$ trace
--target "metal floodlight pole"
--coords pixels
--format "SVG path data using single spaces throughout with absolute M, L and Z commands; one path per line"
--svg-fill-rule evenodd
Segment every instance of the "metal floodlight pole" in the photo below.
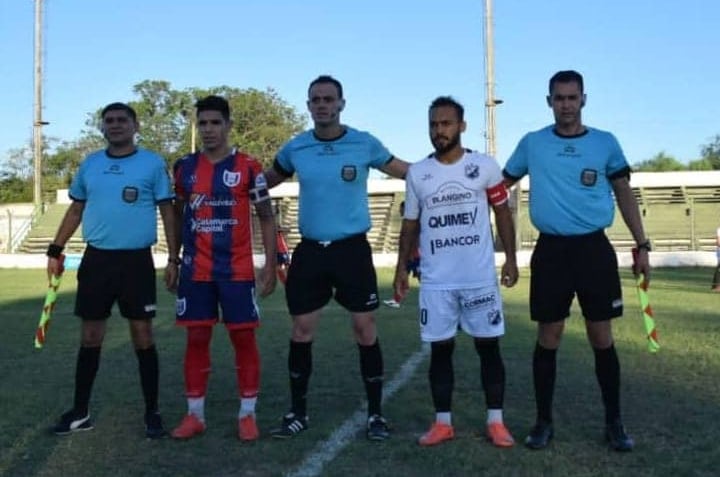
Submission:
M 485 17 L 484 22 L 485 44 L 485 56 L 484 60 L 485 72 L 486 100 L 485 105 L 486 135 L 486 153 L 494 158 L 496 157 L 496 133 L 495 110 L 497 105 L 502 104 L 502 100 L 495 98 L 494 87 L 494 55 L 493 32 L 492 0 L 485 0 Z
M 496 119 L 495 112 L 497 106 L 503 103 L 503 100 L 496 98 L 494 88 L 495 84 L 494 73 L 494 41 L 492 0 L 485 0 L 484 11 L 485 15 L 484 20 L 485 45 L 484 58 L 486 95 L 485 108 L 486 131 L 485 135 L 486 141 L 486 154 L 497 160 L 496 133 Z M 520 250 L 521 240 L 521 234 L 519 228 L 518 221 L 520 202 L 519 191 L 520 187 L 518 183 L 510 192 L 510 207 L 512 211 L 516 234 L 516 250 Z
M 196 116 L 195 114 L 191 114 L 190 124 L 191 130 L 191 153 L 195 153 L 197 149 L 196 146 L 197 138 L 196 140 L 197 131 Z
M 197 143 L 196 134 L 197 125 L 196 122 L 196 114 L 193 109 L 189 110 L 184 107 L 181 111 L 182 116 L 184 117 L 186 121 L 189 121 L 190 133 L 190 143 L 191 153 L 195 153 L 197 148 L 196 147 L 196 141 Z
M 42 18 L 43 3 L 42 0 L 35 0 L 34 48 L 34 110 L 33 133 L 33 171 L 34 175 L 33 186 L 33 199 L 36 213 L 42 213 L 42 207 L 43 203 L 42 194 L 42 151 L 43 145 L 42 126 L 49 124 L 42 120 Z

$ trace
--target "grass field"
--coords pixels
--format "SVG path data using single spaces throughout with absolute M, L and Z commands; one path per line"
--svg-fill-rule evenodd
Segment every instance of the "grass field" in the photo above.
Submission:
M 420 448 L 415 442 L 434 417 L 426 378 L 427 360 L 424 356 L 415 369 L 401 367 L 421 350 L 415 318 L 416 294 L 400 310 L 379 309 L 378 322 L 385 358 L 387 383 L 394 383 L 402 369 L 415 372 L 386 401 L 384 409 L 395 431 L 390 441 L 368 443 L 359 428 L 346 427 L 350 438 L 337 430 L 362 407 L 364 394 L 358 375 L 358 360 L 345 313 L 334 304 L 326 310 L 314 347 L 315 362 L 309 397 L 311 428 L 296 439 L 277 442 L 267 435 L 288 405 L 286 358 L 289 327 L 281 287 L 272 297 L 261 302 L 264 323 L 259 332 L 263 371 L 258 416 L 262 437 L 250 446 L 235 439 L 237 400 L 231 348 L 223 328 L 216 326 L 212 352 L 213 366 L 207 402 L 208 431 L 190 442 L 148 441 L 143 437 L 142 404 L 135 358 L 124 319 L 111 317 L 91 406 L 96 429 L 62 438 L 51 435 L 47 430 L 72 401 L 74 368 L 79 336 L 78 321 L 72 314 L 75 273 L 67 272 L 45 349 L 36 351 L 31 344 L 44 293 L 43 270 L 0 270 L 0 325 L 0 476 L 101 476 L 270 476 L 293 475 L 355 476 L 720 476 L 720 330 L 719 295 L 709 292 L 711 269 L 656 269 L 650 293 L 660 331 L 661 351 L 655 355 L 647 353 L 631 277 L 624 274 L 626 317 L 616 322 L 615 333 L 623 371 L 623 412 L 627 428 L 636 440 L 636 450 L 626 455 L 608 451 L 602 440 L 603 411 L 593 369 L 593 360 L 577 310 L 570 319 L 559 357 L 559 370 L 555 401 L 556 438 L 546 451 L 530 451 L 520 445 L 504 450 L 494 448 L 481 438 L 485 415 L 479 376 L 479 364 L 470 340 L 462 335 L 455 353 L 456 385 L 453 407 L 457 439 L 434 449 Z M 518 441 L 522 441 L 535 416 L 530 363 L 535 331 L 527 316 L 527 271 L 517 287 L 505 293 L 508 329 L 502 345 L 507 372 L 505 420 Z M 185 411 L 182 371 L 184 331 L 173 326 L 173 297 L 160 290 L 159 316 L 156 320 L 156 335 L 161 361 L 161 409 L 168 428 L 176 424 Z M 380 270 L 382 297 L 389 297 L 390 270 Z

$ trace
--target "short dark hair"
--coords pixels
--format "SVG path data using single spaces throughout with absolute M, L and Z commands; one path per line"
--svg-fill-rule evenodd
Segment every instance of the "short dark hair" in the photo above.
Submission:
M 309 84 L 308 91 L 308 97 L 311 89 L 315 85 L 321 83 L 329 83 L 333 84 L 336 88 L 338 92 L 338 98 L 341 99 L 343 98 L 343 89 L 342 84 L 338 80 L 333 77 L 329 75 L 320 75 Z
M 549 89 L 549 94 L 552 94 L 555 83 L 564 83 L 577 82 L 579 86 L 581 94 L 584 92 L 584 85 L 583 76 L 575 70 L 564 70 L 556 72 L 550 79 L 548 87 Z
M 230 121 L 230 109 L 228 101 L 223 97 L 215 95 L 209 95 L 195 102 L 196 112 L 198 114 L 204 111 L 216 111 L 220 113 L 226 121 Z
M 128 105 L 124 103 L 119 102 L 115 102 L 109 104 L 102 109 L 101 114 L 101 119 L 104 119 L 105 115 L 110 111 L 125 111 L 128 115 L 133 121 L 133 122 L 137 122 L 137 115 L 134 109 Z
M 451 107 L 455 110 L 460 121 L 464 121 L 464 107 L 460 103 L 450 96 L 440 96 L 433 100 L 429 107 L 429 111 L 435 108 L 440 107 Z

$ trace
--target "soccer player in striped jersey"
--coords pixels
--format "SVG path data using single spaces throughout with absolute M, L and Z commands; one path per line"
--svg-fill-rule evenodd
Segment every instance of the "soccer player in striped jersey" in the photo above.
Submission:
M 177 217 L 182 229 L 182 259 L 177 262 L 181 267 L 177 298 L 177 324 L 187 329 L 187 342 L 184 364 L 185 388 L 189 412 L 171 434 L 174 438 L 187 439 L 202 433 L 206 428 L 204 406 L 210 367 L 210 344 L 213 326 L 221 320 L 227 329 L 234 350 L 240 405 L 238 416 L 238 438 L 242 441 L 253 441 L 259 437 L 255 414 L 260 375 L 259 355 L 254 331 L 259 324 L 259 312 L 256 300 L 256 285 L 260 296 L 265 297 L 272 293 L 276 284 L 276 225 L 267 186 L 259 161 L 231 147 L 228 139 L 232 126 L 228 101 L 218 96 L 209 96 L 197 102 L 197 124 L 203 145 L 202 151 L 185 156 L 176 163 L 174 169 Z M 253 262 L 251 204 L 259 217 L 265 256 L 265 263 L 256 284 Z

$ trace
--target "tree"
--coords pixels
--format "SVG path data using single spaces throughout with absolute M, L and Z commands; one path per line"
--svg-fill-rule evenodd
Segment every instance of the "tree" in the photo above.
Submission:
M 713 170 L 713 166 L 710 160 L 706 159 L 697 159 L 699 160 L 690 161 L 688 164 L 688 170 L 695 171 L 704 171 Z
M 159 152 L 170 164 L 191 150 L 191 127 L 195 114 L 194 104 L 198 99 L 211 94 L 217 94 L 226 98 L 231 106 L 233 125 L 230 140 L 242 150 L 256 157 L 266 166 L 270 165 L 276 151 L 292 136 L 303 130 L 305 123 L 304 116 L 289 105 L 273 90 L 241 89 L 224 85 L 207 89 L 197 88 L 174 90 L 169 82 L 160 80 L 145 80 L 135 85 L 132 90 L 139 98 L 128 103 L 137 111 L 140 128 L 138 145 Z M 46 137 L 43 149 L 43 189 L 45 193 L 69 186 L 79 164 L 86 155 L 105 146 L 105 142 L 99 130 L 101 107 L 93 114 L 89 114 L 85 128 L 78 139 L 60 142 L 56 139 Z M 0 201 L 24 201 L 28 191 L 32 201 L 32 187 L 33 165 L 31 146 L 9 151 L 7 160 L 0 165 L 0 184 L 4 192 L 0 197 Z
M 182 152 L 189 149 L 190 139 L 189 123 L 187 115 L 193 103 L 192 94 L 188 91 L 177 91 L 172 89 L 170 83 L 166 81 L 146 80 L 133 86 L 133 92 L 140 97 L 129 104 L 136 110 L 140 127 L 138 143 L 146 148 L 157 152 L 170 161 L 179 157 Z
M 32 145 L 28 144 L 24 147 L 9 150 L 0 170 L 0 177 L 4 179 L 10 178 L 31 179 L 33 175 L 33 162 Z
M 230 141 L 241 149 L 257 158 L 266 166 L 270 165 L 275 154 L 287 140 L 304 129 L 305 125 L 305 118 L 282 99 L 271 87 L 265 91 L 254 89 L 240 89 L 227 86 L 221 86 L 208 89 L 201 89 L 195 88 L 190 90 L 193 101 L 211 94 L 223 96 L 229 101 L 233 123 L 233 129 L 230 136 Z
M 714 137 L 709 143 L 702 146 L 701 151 L 702 159 L 707 161 L 712 165 L 711 169 L 716 170 L 720 170 L 720 134 Z
M 92 129 L 84 130 L 82 138 L 72 141 L 64 141 L 55 147 L 51 153 L 43 160 L 43 180 L 44 188 L 50 190 L 68 187 L 80 163 L 85 156 L 91 152 L 103 148 L 105 143 L 103 137 Z
M 33 198 L 33 186 L 31 178 L 9 177 L 0 178 L 0 203 L 13 203 L 32 202 Z
M 33 184 L 34 177 L 33 172 L 33 155 L 32 144 L 28 143 L 25 147 L 9 150 L 6 159 L 0 166 L 0 203 L 9 203 L 32 202 L 34 193 Z M 51 138 L 44 138 L 43 152 L 48 147 L 48 143 L 55 140 Z M 43 190 L 48 190 L 45 186 Z
M 633 165 L 633 170 L 640 172 L 662 172 L 687 170 L 687 167 L 673 157 L 668 155 L 664 151 L 657 154 L 651 159 L 640 162 Z
M 233 124 L 230 140 L 242 150 L 256 157 L 266 165 L 270 164 L 275 153 L 282 144 L 305 127 L 304 117 L 288 104 L 273 90 L 240 89 L 224 85 L 207 89 L 191 88 L 180 91 L 173 89 L 168 81 L 146 80 L 133 86 L 134 93 L 140 98 L 129 103 L 137 112 L 140 125 L 139 144 L 144 147 L 156 151 L 171 162 L 190 151 L 191 135 L 191 126 L 195 113 L 194 104 L 198 99 L 211 94 L 221 95 L 230 102 Z M 88 126 L 99 123 L 100 109 Z
M 228 86 L 220 86 L 207 89 L 191 88 L 180 91 L 173 89 L 168 81 L 146 80 L 132 87 L 138 99 L 129 103 L 136 111 L 140 125 L 139 144 L 162 155 L 170 164 L 190 151 L 191 129 L 195 115 L 194 103 L 199 99 L 210 94 L 222 95 L 230 102 L 233 124 L 230 140 L 242 150 L 254 156 L 268 166 L 281 145 L 305 127 L 305 118 L 288 104 L 273 90 L 241 89 Z M 106 144 L 99 129 L 101 108 L 89 115 L 79 139 L 59 142 L 55 139 L 47 139 L 43 161 L 43 191 L 52 191 L 69 186 L 80 163 L 90 152 L 103 148 Z M 26 184 L 32 200 L 32 153 L 29 147 L 10 151 L 7 164 L 0 166 L 0 181 L 11 178 L 19 178 L 21 182 Z M 17 181 L 8 184 L 8 192 L 17 190 Z

